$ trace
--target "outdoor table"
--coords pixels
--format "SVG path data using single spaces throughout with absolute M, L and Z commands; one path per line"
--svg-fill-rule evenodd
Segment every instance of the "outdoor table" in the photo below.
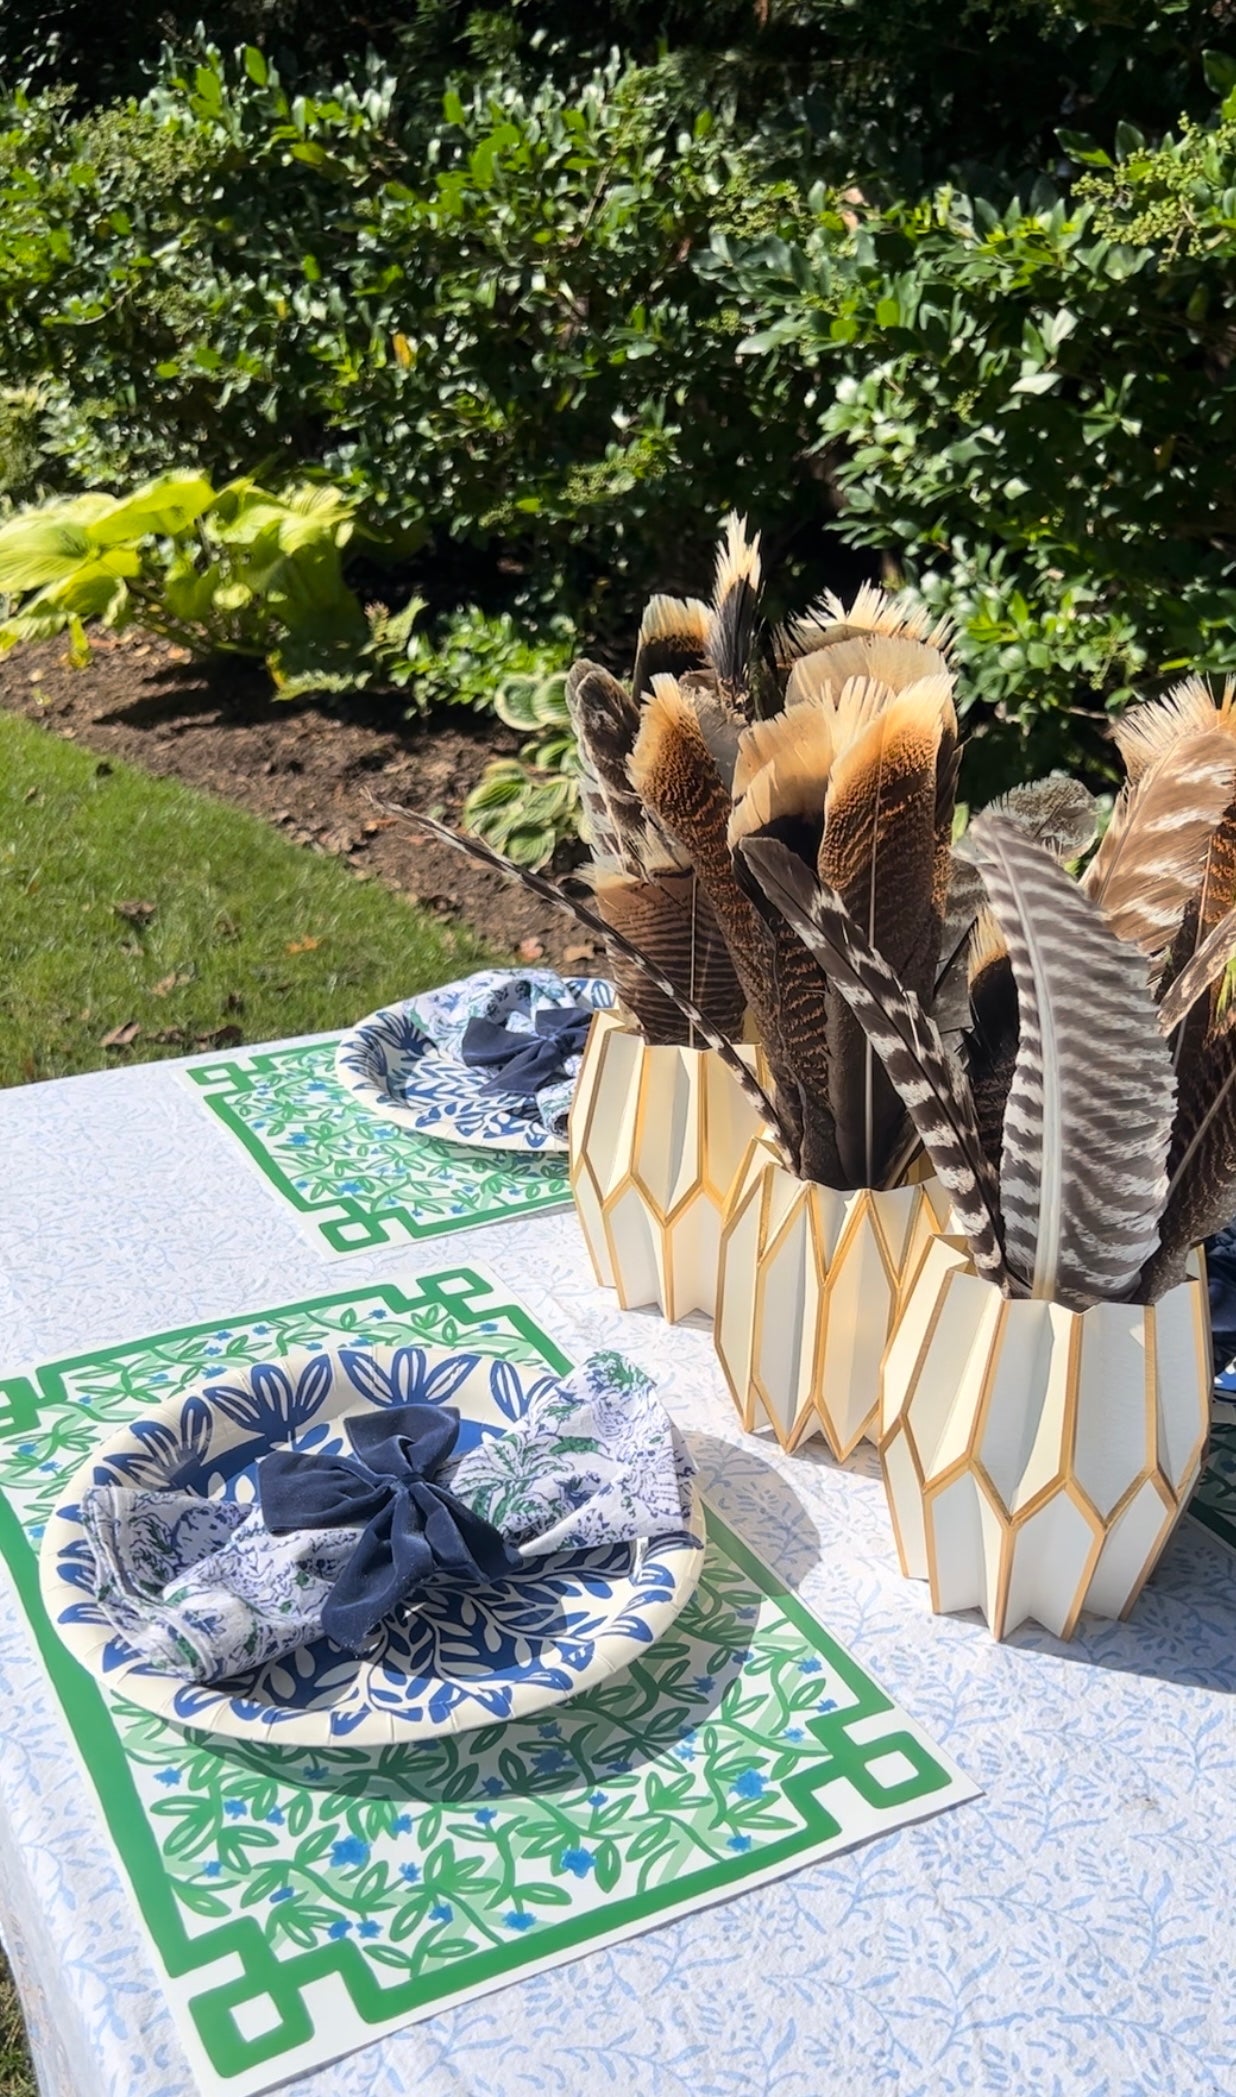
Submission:
M 815 1444 L 790 1457 L 740 1430 L 702 1323 L 672 1327 L 650 1313 L 624 1313 L 595 1283 L 570 1209 L 336 1259 L 306 1240 L 191 1092 L 180 1067 L 166 1062 L 0 1093 L 0 1374 L 169 1328 L 461 1263 L 488 1268 L 572 1354 L 618 1347 L 651 1372 L 693 1444 L 712 1502 L 982 1792 L 951 1810 L 415 2023 L 287 2086 L 323 2097 L 524 2097 L 643 2091 L 667 2097 L 950 2097 L 953 2092 L 1071 2097 L 1211 2097 L 1236 2090 L 1236 1703 L 1236 1555 L 1192 1519 L 1184 1521 L 1127 1625 L 1086 1620 L 1070 1645 L 1028 1626 L 998 1645 L 975 1618 L 933 1618 L 925 1589 L 901 1578 L 872 1450 L 838 1468 Z M 12 1591 L 0 1628 L 0 1919 L 46 2097 L 178 2097 L 195 2086 L 138 1922 Z

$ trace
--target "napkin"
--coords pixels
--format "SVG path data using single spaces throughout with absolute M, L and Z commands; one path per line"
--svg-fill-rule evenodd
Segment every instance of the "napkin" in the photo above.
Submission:
M 601 1353 L 564 1380 L 545 1379 L 518 1423 L 454 1458 L 458 1416 L 453 1408 L 421 1405 L 372 1409 L 343 1422 L 354 1455 L 275 1450 L 257 1466 L 257 1503 L 209 1499 L 174 1489 L 95 1485 L 84 1495 L 80 1513 L 93 1556 L 92 1593 L 124 1640 L 153 1666 L 195 1682 L 225 1682 L 326 1635 L 355 1651 L 382 1620 L 409 1612 L 449 1590 L 514 1577 L 553 1554 L 603 1548 L 650 1536 L 688 1542 L 694 1465 L 644 1373 L 615 1353 Z
M 413 998 L 407 1006 L 411 1019 L 442 1053 L 473 1068 L 488 1068 L 493 1075 L 483 1088 L 488 1095 L 508 1094 L 512 1102 L 526 1101 L 549 1133 L 563 1136 L 592 1008 L 580 1005 L 571 987 L 552 970 L 487 970 Z M 569 1015 L 565 1040 L 556 1034 L 562 1012 Z M 521 1063 L 515 1060 L 520 1051 L 532 1053 Z

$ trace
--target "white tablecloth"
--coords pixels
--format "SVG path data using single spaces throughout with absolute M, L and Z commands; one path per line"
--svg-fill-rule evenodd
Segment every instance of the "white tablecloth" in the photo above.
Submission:
M 305 2097 L 548 2097 L 927 2097 L 1233 2097 L 1236 2074 L 1236 1559 L 1192 1522 L 1184 1524 L 1128 1626 L 1088 1622 L 1069 1647 L 1028 1629 L 998 1647 L 975 1620 L 932 1618 L 924 1590 L 901 1581 L 871 1453 L 842 1471 L 814 1449 L 791 1460 L 739 1431 L 704 1332 L 621 1311 L 595 1286 L 570 1212 L 334 1263 L 312 1249 L 169 1064 L 0 1093 L 0 1371 L 341 1285 L 484 1261 L 570 1349 L 618 1345 L 661 1379 L 668 1405 L 693 1434 L 708 1491 L 848 1647 L 986 1791 L 977 1802 L 405 2030 L 291 2086 Z M 50 2097 L 182 2097 L 194 2088 L 134 1917 L 21 1621 L 10 1607 L 0 1623 L 0 1925 L 28 2013 L 41 2084 Z

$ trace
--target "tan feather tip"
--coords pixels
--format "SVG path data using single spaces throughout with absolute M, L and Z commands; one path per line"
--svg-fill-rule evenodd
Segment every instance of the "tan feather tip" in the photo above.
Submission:
M 644 705 L 639 733 L 629 760 L 628 770 L 633 787 L 643 798 L 651 775 L 660 762 L 668 742 L 676 733 L 686 732 L 697 742 L 703 742 L 694 709 L 688 696 L 682 691 L 676 678 L 666 673 L 660 673 L 652 679 L 652 695 Z
M 742 838 L 756 834 L 778 819 L 807 819 L 822 823 L 834 746 L 833 720 L 828 710 L 802 709 L 753 724 L 742 737 L 735 773 L 735 803 L 728 828 L 728 842 L 732 851 Z M 740 767 L 743 784 L 739 789 Z
M 991 909 L 984 904 L 977 915 L 970 937 L 968 956 L 968 981 L 972 988 L 987 968 L 1006 959 L 1008 954 L 1007 944 Z
M 744 730 L 739 739 L 732 785 L 733 798 L 737 804 L 763 769 L 783 763 L 797 770 L 812 766 L 818 781 L 818 796 L 821 807 L 834 746 L 832 716 L 826 711 L 801 709 L 756 722 Z
M 759 533 L 748 537 L 746 517 L 732 511 L 723 522 L 721 542 L 717 552 L 713 601 L 719 606 L 734 587 L 745 585 L 758 594 L 762 580 Z
M 826 592 L 821 602 L 809 610 L 808 622 L 823 629 L 827 638 L 838 640 L 859 633 L 871 633 L 920 641 L 946 655 L 954 633 L 950 618 L 934 619 L 928 609 L 904 591 L 894 595 L 871 583 L 862 585 L 848 609 L 836 592 Z
M 664 594 L 657 594 L 648 600 L 641 619 L 638 638 L 640 646 L 659 641 L 680 641 L 703 654 L 707 645 L 711 616 L 710 608 L 700 600 L 675 598 Z
M 1226 678 L 1221 699 L 1217 700 L 1209 685 L 1200 676 L 1191 675 L 1170 688 L 1162 698 L 1133 707 L 1113 723 L 1112 735 L 1120 751 L 1130 781 L 1137 781 L 1181 736 L 1208 730 L 1236 731 L 1236 711 L 1232 710 L 1236 693 L 1236 680 Z

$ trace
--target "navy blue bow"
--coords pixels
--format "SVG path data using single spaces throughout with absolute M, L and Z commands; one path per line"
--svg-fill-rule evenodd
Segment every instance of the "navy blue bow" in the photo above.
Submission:
M 472 1018 L 463 1035 L 460 1052 L 464 1064 L 494 1073 L 481 1089 L 484 1095 L 503 1094 L 531 1101 L 542 1088 L 565 1076 L 567 1059 L 582 1054 L 594 1012 L 589 1006 L 541 1007 L 534 1016 L 535 1033 L 514 1032 L 504 1024 L 483 1018 Z
M 419 1590 L 433 1586 L 482 1587 L 521 1564 L 498 1530 L 470 1510 L 432 1476 L 451 1456 L 458 1433 L 459 1413 L 452 1407 L 411 1404 L 367 1413 L 344 1423 L 355 1457 L 275 1450 L 258 1466 L 257 1479 L 262 1517 L 273 1534 L 364 1525 L 363 1533 L 327 1598 L 322 1617 L 325 1633 L 346 1651 L 359 1652 L 377 1625 Z

